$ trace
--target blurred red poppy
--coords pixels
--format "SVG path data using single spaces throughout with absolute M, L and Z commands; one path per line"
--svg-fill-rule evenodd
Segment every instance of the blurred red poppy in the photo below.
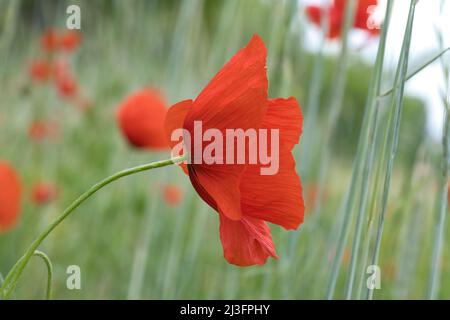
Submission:
M 340 37 L 344 21 L 345 7 L 347 0 L 334 0 L 330 7 L 323 7 L 312 5 L 306 7 L 306 12 L 310 20 L 319 27 L 321 24 L 323 14 L 328 15 L 329 23 L 329 27 L 327 37 L 332 39 Z M 369 19 L 374 7 L 378 6 L 378 0 L 358 0 L 355 14 L 354 25 L 353 23 L 354 28 L 362 29 L 372 35 L 378 35 L 380 30 L 371 25 Z
M 281 99 L 268 99 L 268 84 L 266 72 L 266 61 L 267 51 L 261 38 L 255 34 L 246 47 L 240 50 L 215 76 L 195 100 L 185 100 L 171 107 L 166 118 L 166 133 L 170 137 L 174 129 L 183 128 L 193 136 L 194 121 L 201 121 L 204 130 L 213 129 L 225 134 L 226 129 L 279 129 L 279 171 L 273 175 L 261 175 L 260 169 L 263 165 L 260 160 L 255 164 L 196 164 L 191 161 L 187 166 L 188 175 L 194 187 L 202 199 L 220 214 L 220 235 L 225 258 L 230 263 L 240 266 L 260 265 L 265 263 L 269 256 L 277 258 L 275 247 L 266 221 L 282 226 L 287 229 L 296 229 L 303 221 L 304 207 L 300 180 L 295 170 L 295 161 L 291 153 L 292 149 L 298 142 L 301 133 L 302 119 L 300 108 L 295 98 Z M 190 157 L 195 153 L 190 149 Z
M 182 200 L 183 195 L 181 190 L 178 186 L 174 185 L 168 185 L 164 186 L 164 198 L 166 203 L 172 206 L 175 206 L 179 204 Z
M 33 61 L 32 62 L 29 69 L 29 74 L 32 81 L 37 82 L 44 82 L 48 80 L 51 75 L 51 67 L 48 61 L 42 59 L 38 59 Z
M 37 205 L 44 205 L 49 203 L 53 201 L 57 198 L 58 194 L 58 189 L 53 183 L 49 182 L 39 182 L 34 185 L 32 189 L 31 198 L 32 202 Z
M 58 35 L 56 31 L 56 30 L 50 28 L 46 30 L 42 33 L 41 40 L 41 46 L 44 51 L 50 53 L 56 51 L 58 48 L 59 42 Z
M 147 88 L 138 91 L 128 96 L 119 106 L 117 110 L 116 116 L 118 124 L 123 134 L 131 145 L 138 148 L 142 148 L 160 150 L 164 150 L 168 148 L 168 144 L 165 136 L 164 127 L 164 120 L 167 113 L 166 103 L 157 90 Z
M 21 191 L 21 185 L 19 177 L 17 173 L 14 168 L 4 161 L 0 161 L 0 231 L 5 231 L 11 229 L 17 220 L 20 213 Z
M 71 73 L 69 68 L 65 69 L 61 69 L 55 65 L 56 69 L 54 70 L 55 82 L 56 89 L 59 95 L 63 98 L 76 98 L 78 91 L 78 84 L 74 77 Z
M 58 137 L 59 133 L 59 127 L 57 123 L 41 121 L 39 120 L 34 120 L 30 125 L 28 130 L 28 134 L 31 141 L 39 142 L 47 138 L 50 139 L 55 139 Z
M 75 30 L 67 30 L 60 35 L 59 44 L 61 48 L 61 49 L 71 52 L 69 51 L 74 51 L 80 44 L 82 39 L 81 34 L 81 33 Z
M 332 9 L 332 6 L 328 11 L 328 30 L 327 37 L 331 39 L 336 38 L 340 36 L 342 21 L 343 23 L 343 14 L 340 10 Z M 308 16 L 312 22 L 318 26 L 320 26 L 324 12 L 326 13 L 326 9 L 322 7 L 314 5 L 306 6 L 306 11 Z

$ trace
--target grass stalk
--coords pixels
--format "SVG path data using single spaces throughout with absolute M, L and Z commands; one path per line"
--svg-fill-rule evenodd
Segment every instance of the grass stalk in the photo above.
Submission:
M 382 196 L 381 206 L 374 250 L 371 261 L 371 265 L 378 265 L 378 261 L 386 213 L 394 162 L 398 146 L 399 134 L 404 94 L 404 89 L 407 73 L 409 54 L 414 17 L 417 0 L 412 0 L 410 6 L 404 37 L 399 59 L 399 62 L 393 87 L 397 88 L 393 97 L 393 113 L 386 131 L 388 133 L 385 141 L 387 149 L 386 150 L 387 161 Z M 368 288 L 367 298 L 373 299 L 374 288 Z
M 361 162 L 365 165 L 362 172 L 361 189 L 359 193 L 357 219 L 355 229 L 350 260 L 349 273 L 346 286 L 346 298 L 351 300 L 356 276 L 356 269 L 358 261 L 361 238 L 364 219 L 365 219 L 370 177 L 372 172 L 375 150 L 377 134 L 379 114 L 379 104 L 376 98 L 379 94 L 381 86 L 381 80 L 383 68 L 387 34 L 389 26 L 393 2 L 389 0 L 386 10 L 385 20 L 378 50 L 376 60 L 366 103 L 366 108 L 368 115 L 368 127 L 363 138 L 365 142 L 362 145 L 362 155 Z
M 442 138 L 442 147 L 443 151 L 442 164 L 442 169 L 440 181 L 439 213 L 437 223 L 435 227 L 435 237 L 433 246 L 433 250 L 431 262 L 431 270 L 429 282 L 428 297 L 430 299 L 436 299 L 439 293 L 440 273 L 440 268 L 441 264 L 445 225 L 448 203 L 448 165 L 450 160 L 449 143 L 450 126 L 449 113 L 450 97 L 449 74 L 447 74 L 447 96 L 444 102 L 445 109 L 444 110 L 444 128 Z
M 344 203 L 344 217 L 341 226 L 335 254 L 333 258 L 330 278 L 327 291 L 327 299 L 333 298 L 344 250 L 348 235 L 348 230 L 351 220 L 351 215 L 354 206 L 356 191 L 356 186 L 359 180 L 361 173 L 362 165 L 367 146 L 365 138 L 369 132 L 369 126 L 373 119 L 376 119 L 375 114 L 372 109 L 374 109 L 374 98 L 377 91 L 374 87 L 377 86 L 378 90 L 381 79 L 381 75 L 385 49 L 388 26 L 392 9 L 392 0 L 389 0 L 386 12 L 386 19 L 384 24 L 376 59 L 375 72 L 369 87 L 369 97 L 366 104 L 363 119 L 362 130 L 358 144 L 350 185 Z

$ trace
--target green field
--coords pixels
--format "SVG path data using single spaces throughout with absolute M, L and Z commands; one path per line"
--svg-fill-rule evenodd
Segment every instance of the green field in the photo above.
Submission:
M 54 270 L 53 299 L 326 299 L 333 267 L 338 274 L 334 298 L 347 298 L 349 278 L 354 280 L 351 298 L 366 299 L 367 266 L 372 264 L 384 203 L 386 211 L 377 263 L 381 271 L 381 289 L 374 291 L 374 299 L 421 299 L 429 297 L 450 299 L 450 267 L 448 219 L 443 221 L 447 203 L 446 162 L 442 141 L 431 140 L 425 130 L 426 113 L 423 101 L 403 94 L 399 89 L 378 100 L 378 120 L 373 140 L 365 137 L 370 127 L 364 120 L 365 108 L 379 62 L 367 63 L 352 46 L 344 53 L 320 55 L 306 46 L 305 28 L 311 27 L 301 2 L 268 0 L 102 1 L 8 1 L 0 1 L 0 160 L 8 161 L 19 173 L 23 187 L 21 214 L 14 228 L 0 234 L 0 273 L 4 278 L 29 245 L 68 205 L 93 184 L 120 170 L 170 157 L 169 151 L 140 150 L 129 146 L 116 124 L 116 109 L 127 95 L 146 86 L 156 88 L 163 93 L 168 107 L 181 100 L 194 98 L 225 63 L 256 34 L 262 37 L 268 49 L 269 97 L 297 97 L 304 116 L 303 133 L 298 147 L 294 149 L 297 170 L 301 178 L 306 206 L 304 223 L 295 231 L 287 231 L 273 224 L 271 228 L 279 259 L 269 259 L 264 266 L 239 267 L 226 263 L 220 242 L 218 214 L 197 195 L 188 178 L 176 165 L 135 174 L 113 183 L 85 202 L 48 236 L 39 248 L 50 257 Z M 46 28 L 64 29 L 68 4 L 77 4 L 81 7 L 82 43 L 75 52 L 67 56 L 83 96 L 91 102 L 91 108 L 84 112 L 71 101 L 60 99 L 51 82 L 35 83 L 29 80 L 28 68 L 31 61 L 45 56 L 40 47 L 40 37 Z M 34 256 L 25 269 L 11 298 L 22 299 L 44 299 L 47 281 L 47 268 L 40 258 Z M 47 205 L 37 205 L 31 201 L 32 185 L 39 181 L 53 182 L 58 188 L 58 197 Z M 56 138 L 36 142 L 29 138 L 29 125 L 37 119 L 58 124 L 59 132 Z M 405 75 L 384 67 L 381 76 L 381 92 L 405 81 Z M 163 187 L 167 184 L 179 186 L 184 196 L 178 205 L 170 205 L 164 199 Z M 70 265 L 79 265 L 81 272 L 81 290 L 69 290 L 66 285 Z M 400 106 L 398 141 L 391 177 L 386 178 L 390 161 L 390 149 L 395 143 L 395 111 Z M 410 52 L 408 74 L 427 62 Z M 340 243 L 342 247 L 339 270 L 332 264 Z M 343 223 L 347 226 L 346 241 L 339 241 Z M 447 70 L 450 56 L 442 54 L 443 69 Z M 439 288 L 429 289 L 433 275 Z M 378 48 L 380 36 L 372 39 Z M 441 239 L 438 229 L 444 226 Z M 356 182 L 351 190 L 352 175 Z

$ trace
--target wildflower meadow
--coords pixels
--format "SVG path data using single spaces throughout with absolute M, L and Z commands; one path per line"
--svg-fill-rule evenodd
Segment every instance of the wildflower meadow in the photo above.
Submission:
M 0 10 L 0 299 L 264 299 L 287 300 L 310 299 L 450 299 L 450 229 L 448 216 L 450 72 L 450 1 L 441 0 L 64 0 L 2 0 Z M 236 314 L 254 308 L 231 310 Z

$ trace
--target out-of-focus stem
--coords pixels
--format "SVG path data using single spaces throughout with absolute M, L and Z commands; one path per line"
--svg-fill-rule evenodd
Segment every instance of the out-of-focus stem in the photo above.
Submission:
M 14 289 L 19 278 L 30 259 L 44 239 L 63 221 L 77 208 L 85 201 L 98 191 L 107 185 L 123 177 L 140 172 L 162 167 L 182 162 L 188 157 L 185 155 L 166 160 L 159 161 L 127 169 L 114 174 L 96 184 L 89 189 L 78 198 L 39 235 L 36 239 L 29 247 L 23 256 L 16 263 L 8 274 L 3 284 L 0 289 L 0 298 L 4 299 L 8 299 Z
M 438 294 L 440 278 L 440 268 L 444 238 L 444 233 L 448 202 L 448 169 L 450 158 L 449 153 L 450 153 L 449 149 L 450 119 L 449 113 L 450 97 L 450 83 L 449 74 L 447 74 L 447 95 L 445 103 L 444 118 L 444 127 L 442 139 L 443 156 L 442 159 L 442 169 L 440 185 L 440 194 L 439 215 L 436 228 L 431 265 L 431 272 L 430 276 L 428 298 L 431 299 L 436 299 Z

